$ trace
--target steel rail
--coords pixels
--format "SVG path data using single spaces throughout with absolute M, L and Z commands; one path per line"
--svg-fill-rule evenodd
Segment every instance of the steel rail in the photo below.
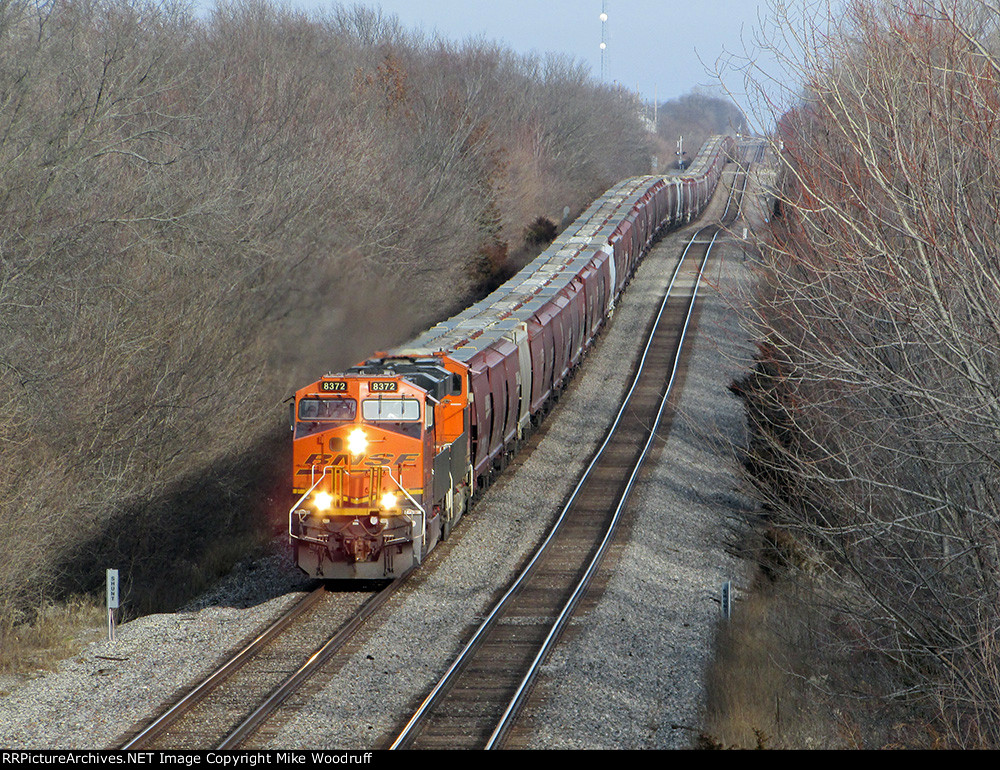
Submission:
M 678 370 L 684 343 L 693 313 L 702 275 L 712 249 L 719 235 L 717 230 L 708 246 L 700 265 L 681 332 L 669 379 L 654 420 L 649 428 L 649 435 L 640 455 L 635 462 L 625 488 L 620 497 L 599 548 L 558 616 L 486 744 L 484 749 L 493 749 L 499 746 L 516 717 L 527 693 L 533 683 L 542 664 L 561 635 L 563 629 L 595 575 L 616 532 L 619 520 L 646 456 L 657 435 L 656 430 L 671 394 Z
M 612 541 L 620 518 L 645 459 L 657 435 L 656 430 L 670 397 L 677 376 L 684 344 L 690 324 L 704 272 L 713 247 L 721 232 L 717 230 L 708 244 L 698 270 L 684 322 L 678 339 L 676 352 L 667 384 L 662 396 L 655 418 L 651 424 L 646 442 L 634 465 L 599 548 L 591 560 L 584 574 L 558 616 L 505 710 L 484 748 L 490 750 L 499 747 L 516 718 L 527 694 L 536 678 L 541 666 L 560 637 L 565 624 L 573 614 L 579 601 L 585 593 L 604 558 L 608 547 Z M 747 168 L 741 168 L 743 180 L 734 221 L 739 215 L 749 176 Z M 727 216 L 734 198 L 735 188 L 733 184 L 721 219 Z M 678 265 L 678 271 L 680 266 L 701 230 L 699 230 L 690 240 Z
M 341 628 L 312 654 L 302 665 L 270 693 L 267 698 L 216 746 L 217 750 L 238 748 L 288 697 L 294 693 L 326 663 L 332 656 L 338 652 L 364 622 L 388 601 L 413 573 L 415 567 L 411 567 L 408 571 L 394 580 L 367 600 Z
M 479 626 L 434 687 L 415 712 L 391 745 L 390 750 L 404 748 L 414 736 L 415 730 L 448 689 L 459 671 L 492 627 L 511 599 L 531 576 L 549 545 L 555 537 L 582 488 L 610 442 L 629 405 L 631 398 L 637 387 L 647 358 L 654 341 L 654 333 L 664 313 L 683 263 L 696 238 L 710 227 L 706 226 L 698 229 L 691 238 L 673 272 L 637 367 L 637 373 L 604 440 L 594 455 L 556 519 L 549 532 L 528 563 Z
M 229 749 L 237 747 L 344 644 L 363 622 L 381 606 L 412 573 L 412 569 L 365 603 L 351 619 L 295 672 L 272 692 L 244 721 L 218 744 L 217 749 Z M 532 559 L 486 620 L 463 651 L 463 655 L 472 650 L 476 640 L 489 628 L 507 600 L 532 573 L 540 556 L 550 543 L 592 470 L 609 444 L 637 386 L 653 341 L 653 334 L 664 312 L 682 266 L 697 237 L 709 227 L 702 227 L 697 230 L 690 240 L 673 272 L 639 363 L 635 378 L 601 446 L 591 460 L 546 538 Z M 614 522 L 617 522 L 640 465 L 656 432 L 651 430 L 651 435 L 630 478 L 625 492 L 615 511 Z M 599 564 L 610 538 L 610 530 L 585 577 L 585 584 L 589 584 L 591 575 Z M 696 282 L 680 342 L 682 346 L 699 286 Z M 698 277 L 699 281 L 712 246 L 719 235 L 718 230 L 714 235 L 699 270 Z M 679 349 L 667 388 L 668 395 L 676 375 L 680 353 Z M 444 677 L 452 676 L 462 663 L 460 659 L 455 662 Z M 668 398 L 665 394 L 656 418 L 657 423 Z M 730 188 L 726 209 L 727 214 L 735 189 Z M 445 689 L 440 682 L 429 698 Z M 410 722 L 416 724 L 421 710 Z M 581 590 L 574 593 L 573 605 Z M 391 748 L 397 748 L 399 737 Z
M 486 617 L 390 746 L 392 750 L 404 748 L 413 741 L 418 727 L 447 691 L 471 655 L 480 645 L 510 601 L 532 574 L 611 440 L 628 407 L 644 370 L 647 358 L 654 341 L 655 332 L 662 318 L 683 264 L 699 236 L 711 226 L 698 228 L 690 238 L 672 274 L 638 364 L 635 377 L 607 434 L 585 470 L 547 535 L 526 566 Z M 713 245 L 721 232 L 717 229 L 710 242 L 700 266 L 667 387 L 645 446 L 633 469 L 610 524 L 596 555 L 554 624 L 534 661 L 510 702 L 485 748 L 493 748 L 501 741 L 518 710 L 540 665 L 556 640 L 580 597 L 584 594 L 604 555 L 641 465 L 655 436 L 655 430 L 667 402 L 678 369 L 683 342 L 689 325 L 702 275 Z M 728 213 L 736 191 L 734 184 L 730 189 L 723 219 Z M 746 176 L 740 192 L 741 199 L 746 187 Z
M 271 641 L 283 632 L 308 610 L 315 606 L 326 591 L 325 586 L 319 586 L 304 597 L 275 621 L 257 637 L 212 673 L 166 711 L 121 747 L 124 750 L 133 750 L 145 747 L 162 734 L 175 722 L 203 699 L 218 686 L 238 670 Z

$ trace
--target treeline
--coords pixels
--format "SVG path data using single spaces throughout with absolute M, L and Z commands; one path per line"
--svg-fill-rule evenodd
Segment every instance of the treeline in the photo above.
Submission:
M 751 441 L 746 461 L 748 479 L 763 507 L 755 524 L 786 568 L 810 585 L 809 595 L 832 631 L 819 645 L 838 647 L 846 669 L 812 673 L 816 693 L 843 695 L 842 725 L 864 746 L 886 745 L 905 735 L 916 745 L 1000 746 L 1000 404 L 1000 216 L 996 202 L 1000 179 L 1000 19 L 990 2 L 925 0 L 902 3 L 854 0 L 839 19 L 819 19 L 802 74 L 802 98 L 778 123 L 779 183 L 751 318 L 760 349 L 756 369 L 733 386 L 746 401 Z M 857 720 L 862 711 L 885 714 L 883 720 Z
M 204 19 L 182 4 L 141 0 L 0 0 L 0 616 L 7 627 L 55 590 L 93 589 L 108 566 L 122 568 L 131 610 L 168 607 L 210 574 L 213 553 L 221 570 L 265 519 L 281 528 L 286 510 L 288 457 L 273 448 L 285 444 L 283 399 L 306 381 L 352 362 L 463 306 L 536 239 L 538 218 L 560 219 L 564 205 L 578 211 L 612 182 L 649 169 L 648 137 L 632 110 L 571 60 L 519 56 L 483 41 L 458 45 L 409 34 L 395 19 L 359 6 L 310 17 L 260 0 L 220 4 Z
M 739 107 L 730 100 L 696 88 L 692 92 L 658 104 L 656 126 L 656 134 L 670 150 L 671 167 L 677 167 L 676 153 L 677 141 L 682 136 L 686 164 L 691 164 L 701 146 L 710 136 L 717 134 L 728 134 L 745 131 L 746 119 Z

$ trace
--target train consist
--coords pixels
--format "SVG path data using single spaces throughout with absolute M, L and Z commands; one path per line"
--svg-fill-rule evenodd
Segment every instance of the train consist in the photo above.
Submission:
M 545 413 L 611 313 L 634 268 L 658 231 L 689 221 L 705 209 L 734 145 L 731 136 L 711 137 L 689 169 L 678 175 L 636 177 L 620 183 L 603 194 L 537 258 L 492 294 L 401 347 L 321 379 L 296 392 L 292 407 L 294 504 L 289 513 L 289 531 L 298 566 L 312 577 L 378 579 L 396 577 L 421 561 L 438 541 L 446 539 L 473 499 L 505 466 L 530 426 Z

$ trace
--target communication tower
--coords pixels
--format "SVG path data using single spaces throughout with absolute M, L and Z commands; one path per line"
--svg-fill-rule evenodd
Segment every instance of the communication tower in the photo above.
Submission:
M 601 78 L 602 82 L 606 82 L 608 73 L 608 53 L 607 55 L 608 39 L 607 24 L 608 18 L 607 7 L 608 3 L 607 0 L 602 0 L 602 11 L 599 17 L 601 22 L 601 41 L 600 45 L 601 57 Z

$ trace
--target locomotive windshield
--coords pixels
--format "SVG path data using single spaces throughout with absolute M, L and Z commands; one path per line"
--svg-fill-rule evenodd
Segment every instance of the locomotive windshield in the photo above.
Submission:
M 357 403 L 354 399 L 346 398 L 302 398 L 299 403 L 298 415 L 300 420 L 323 421 L 352 421 L 356 415 Z
M 408 422 L 420 420 L 420 405 L 419 400 L 399 398 L 381 398 L 377 399 L 367 399 L 362 402 L 362 416 L 365 421 L 383 421 Z

